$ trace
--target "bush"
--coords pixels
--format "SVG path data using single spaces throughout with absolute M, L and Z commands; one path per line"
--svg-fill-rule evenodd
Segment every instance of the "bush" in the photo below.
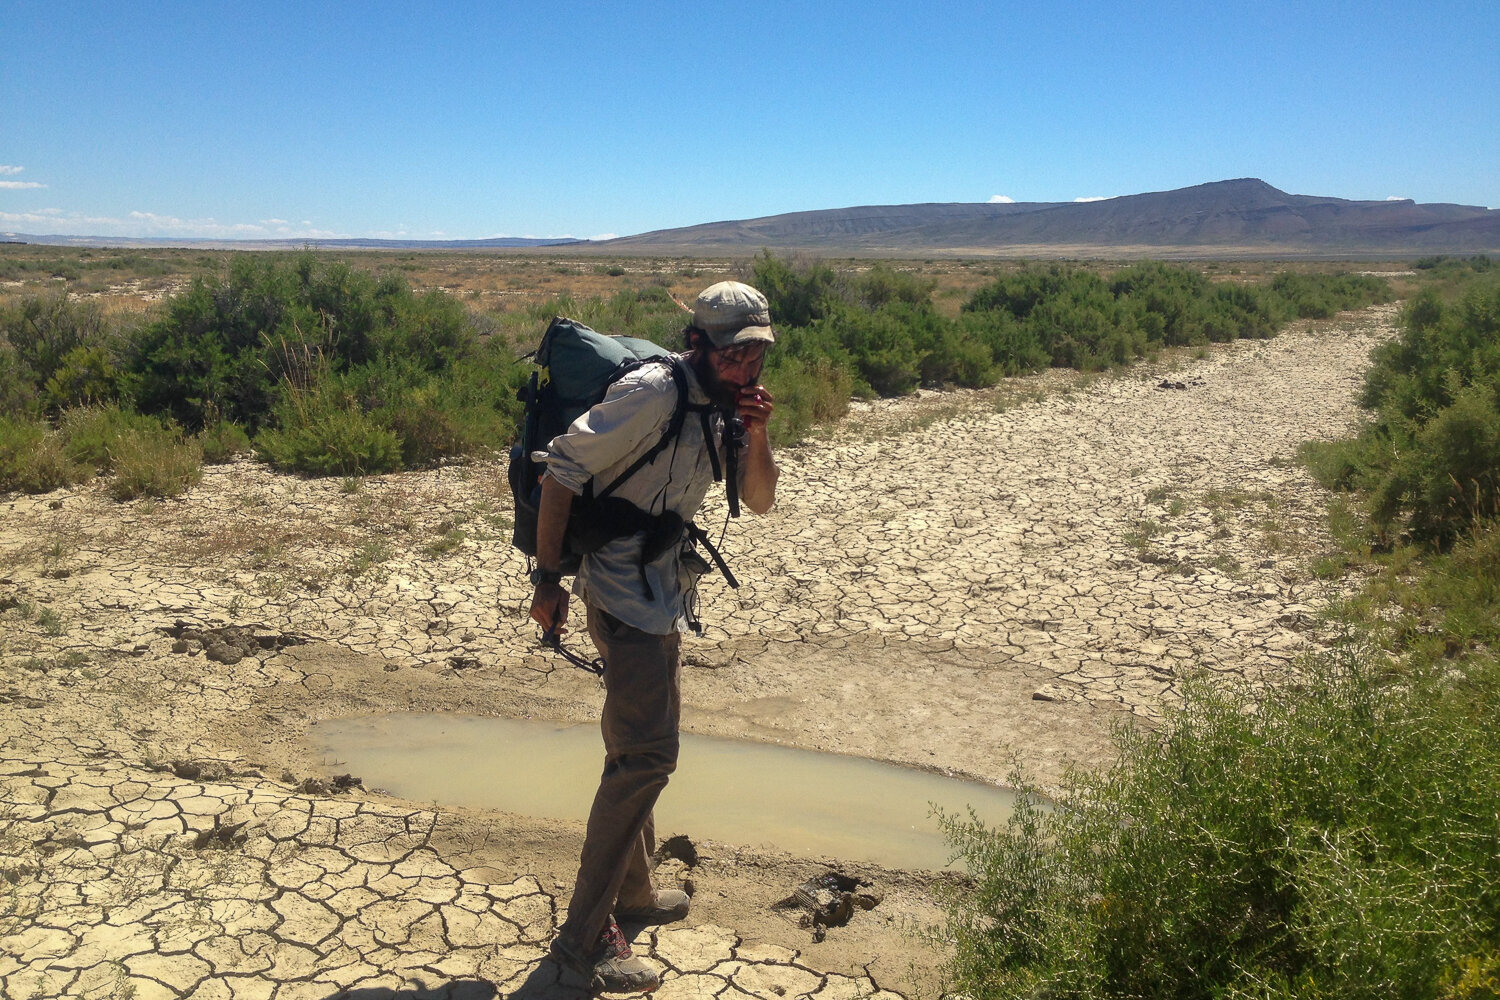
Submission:
M 1008 313 L 996 310 L 963 313 L 959 320 L 959 328 L 965 337 L 984 346 L 989 352 L 997 375 L 1014 376 L 1045 368 L 1050 364 L 1051 356 L 1038 342 L 1034 331 L 1018 322 Z
M 1243 337 L 1266 337 L 1291 316 L 1331 315 L 1333 311 L 1390 299 L 1392 293 L 1386 281 L 1368 276 L 1280 274 L 1268 289 L 1239 284 L 1214 285 L 1197 272 L 1155 261 L 1125 268 L 1107 282 L 1091 271 L 1057 265 L 1024 268 L 979 289 L 963 307 L 965 314 L 996 314 L 1010 317 L 1048 354 L 1053 365 L 1089 369 L 1124 364 L 1155 346 L 1183 346 L 1211 341 L 1224 342 Z
M 1322 468 L 1336 452 L 1330 448 L 1309 448 L 1304 454 L 1328 484 L 1368 491 L 1371 516 L 1377 531 L 1388 538 L 1398 535 L 1442 547 L 1450 544 L 1478 519 L 1500 513 L 1500 281 L 1481 276 L 1456 302 L 1446 302 L 1429 289 L 1412 299 L 1403 311 L 1401 336 L 1374 350 L 1360 402 L 1375 412 L 1355 444 L 1337 446 L 1338 469 Z
M 770 427 L 774 445 L 799 441 L 812 426 L 832 424 L 846 415 L 854 379 L 847 369 L 827 357 L 799 358 L 773 354 L 764 374 L 764 382 L 774 395 L 775 417 Z
M 228 462 L 238 455 L 251 453 L 252 449 L 250 440 L 244 429 L 236 424 L 220 420 L 205 428 L 196 438 L 202 453 L 202 460 L 208 464 L 220 464 Z
M 806 327 L 827 316 L 835 305 L 845 301 L 839 277 L 832 268 L 820 262 L 806 260 L 795 262 L 778 257 L 766 249 L 753 260 L 749 282 L 767 297 L 773 322 L 785 327 Z
M 0 415 L 0 492 L 13 490 L 28 493 L 42 493 L 88 479 L 91 470 L 71 459 L 64 450 L 61 437 L 44 421 L 12 416 Z
M 35 386 L 42 386 L 56 373 L 70 353 L 78 349 L 102 346 L 109 338 L 103 315 L 96 303 L 89 300 L 74 300 L 64 290 L 56 293 L 30 297 L 0 309 L 0 338 L 9 343 L 14 352 L 15 362 L 24 376 Z
M 15 348 L 0 336 L 0 416 L 13 415 L 37 415 L 37 388 L 34 377 L 23 365 Z
M 922 352 L 910 327 L 914 312 L 896 307 L 883 307 L 869 312 L 843 309 L 825 321 L 833 329 L 837 330 L 842 346 L 852 360 L 859 378 L 877 394 L 883 396 L 898 396 L 911 392 L 920 384 Z
M 1397 527 L 1415 540 L 1446 546 L 1477 520 L 1500 514 L 1500 382 L 1457 388 L 1453 401 L 1423 425 L 1406 427 L 1396 435 L 1407 444 L 1386 452 L 1384 474 L 1373 486 L 1370 513 L 1376 524 L 1389 531 Z
M 109 471 L 114 467 L 114 458 L 121 440 L 134 435 L 158 435 L 167 430 L 160 419 L 123 410 L 117 404 L 100 407 L 80 407 L 64 412 L 61 417 L 60 432 L 66 454 L 74 461 L 100 472 Z
M 107 490 L 114 499 L 122 501 L 145 497 L 167 497 L 180 495 L 201 479 L 203 451 L 197 440 L 184 440 L 179 434 L 159 426 L 152 429 L 131 431 L 120 436 L 112 447 L 111 456 L 114 473 Z
M 866 308 L 875 309 L 894 303 L 902 303 L 912 306 L 928 306 L 937 285 L 936 279 L 922 277 L 907 271 L 899 271 L 882 262 L 875 264 L 855 281 L 855 294 L 859 303 Z
M 275 426 L 261 431 L 254 440 L 260 456 L 280 470 L 323 475 L 365 475 L 395 471 L 401 468 L 401 440 L 397 434 L 366 413 L 335 378 L 325 376 L 309 391 L 285 385 L 275 412 Z
M 97 345 L 74 348 L 64 355 L 56 369 L 45 382 L 43 397 L 48 410 L 56 412 L 74 407 L 99 405 L 114 401 L 119 395 L 120 374 L 103 346 Z
M 227 277 L 197 280 L 188 290 L 168 300 L 165 317 L 142 328 L 132 339 L 126 357 L 126 384 L 139 410 L 169 415 L 184 426 L 199 429 L 217 415 L 255 431 L 274 405 L 282 382 L 306 388 L 311 377 L 324 368 L 341 373 L 389 354 L 430 372 L 442 372 L 477 347 L 477 334 L 461 304 L 438 291 L 416 296 L 405 281 L 393 276 L 380 279 L 306 254 L 291 258 L 244 256 L 234 258 Z
M 1500 925 L 1500 740 L 1496 739 L 1500 681 L 1493 661 L 1478 665 L 1455 683 L 1450 667 L 1386 685 L 1347 648 L 1315 671 L 1304 689 L 1270 690 L 1253 712 L 1246 699 L 1194 684 L 1157 732 L 1117 729 L 1118 764 L 1103 775 L 1075 775 L 1057 808 L 1047 808 L 1032 789 L 1003 831 L 950 815 L 941 821 L 973 876 L 973 887 L 951 894 L 945 936 L 954 947 L 955 987 L 971 997 L 1434 997 L 1455 995 L 1456 983 L 1478 983 L 1495 970 Z

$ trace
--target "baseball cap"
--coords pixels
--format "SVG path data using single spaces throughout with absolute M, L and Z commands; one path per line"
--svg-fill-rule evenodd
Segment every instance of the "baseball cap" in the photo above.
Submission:
M 693 311 L 693 325 L 706 333 L 716 348 L 725 348 L 733 345 L 757 342 L 774 343 L 775 337 L 770 324 L 769 306 L 766 297 L 752 286 L 736 281 L 722 281 L 708 287 L 697 297 Z

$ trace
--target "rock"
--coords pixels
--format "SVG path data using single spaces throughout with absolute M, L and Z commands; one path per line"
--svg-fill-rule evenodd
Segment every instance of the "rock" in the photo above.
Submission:
M 862 880 L 830 870 L 799 885 L 790 896 L 774 904 L 772 909 L 800 909 L 804 911 L 799 922 L 800 926 L 812 928 L 814 941 L 822 941 L 822 928 L 846 926 L 856 909 L 867 911 L 878 905 L 882 897 L 868 893 L 860 893 L 856 898 L 856 890 L 867 886 Z
M 206 655 L 209 660 L 227 665 L 233 665 L 243 660 L 243 654 L 239 649 L 232 647 L 221 641 L 211 643 L 207 646 Z
M 654 856 L 658 865 L 666 859 L 671 858 L 678 860 L 689 868 L 697 866 L 699 862 L 699 855 L 695 845 L 688 836 L 679 834 L 675 835 L 658 845 Z

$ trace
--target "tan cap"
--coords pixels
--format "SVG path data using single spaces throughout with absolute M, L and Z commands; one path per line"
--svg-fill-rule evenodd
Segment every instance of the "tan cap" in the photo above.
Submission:
M 721 281 L 707 288 L 697 297 L 693 311 L 693 325 L 706 333 L 716 348 L 759 341 L 774 344 L 775 336 L 770 324 L 769 306 L 766 297 L 752 286 L 736 281 Z

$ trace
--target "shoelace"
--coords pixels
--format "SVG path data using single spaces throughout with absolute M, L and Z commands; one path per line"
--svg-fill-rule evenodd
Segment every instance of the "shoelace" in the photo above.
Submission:
M 619 926 L 614 920 L 610 920 L 601 935 L 601 945 L 613 950 L 615 957 L 619 959 L 630 958 L 633 953 L 630 945 Z

